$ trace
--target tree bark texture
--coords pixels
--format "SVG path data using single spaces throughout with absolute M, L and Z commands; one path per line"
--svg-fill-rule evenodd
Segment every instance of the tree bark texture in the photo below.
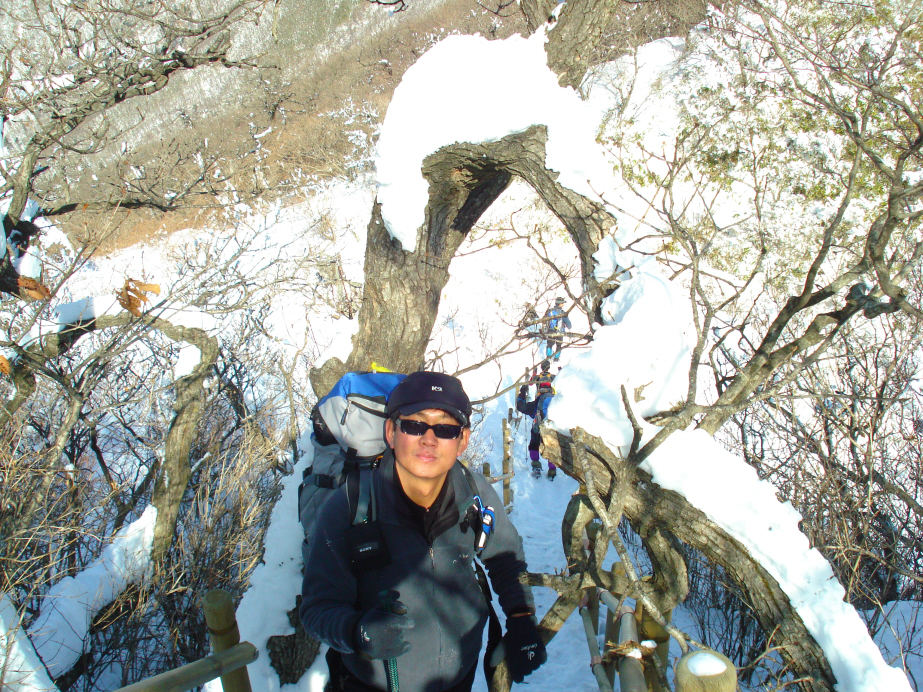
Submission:
M 590 316 L 599 319 L 592 255 L 614 220 L 601 205 L 557 184 L 558 174 L 545 168 L 546 128 L 535 126 L 494 143 L 449 145 L 425 160 L 422 172 L 431 185 L 424 225 L 418 231 L 416 251 L 407 253 L 385 230 L 379 205 L 375 203 L 368 228 L 363 303 L 359 313 L 359 328 L 347 363 L 333 358 L 311 373 L 311 383 L 318 398 L 327 392 L 341 375 L 350 370 L 368 370 L 373 362 L 395 371 L 410 372 L 421 367 L 452 258 L 467 232 L 516 174 L 531 185 L 564 225 L 578 249 Z M 579 87 L 588 66 L 599 61 L 613 41 L 627 48 L 676 29 L 678 23 L 670 11 L 681 7 L 688 26 L 704 18 L 704 9 L 674 0 L 638 5 L 608 0 L 573 0 L 565 4 L 550 33 L 546 49 L 549 67 L 560 75 L 559 84 Z M 520 6 L 531 33 L 548 22 L 557 3 L 552 0 L 523 0 Z
M 359 312 L 359 330 L 353 341 L 353 349 L 342 371 L 368 370 L 373 361 L 396 372 L 412 372 L 421 368 L 438 311 L 442 291 L 449 279 L 449 263 L 468 232 L 481 215 L 506 188 L 513 176 L 497 165 L 495 152 L 503 149 L 503 141 L 479 146 L 475 155 L 460 147 L 447 147 L 425 159 L 422 172 L 430 185 L 424 224 L 418 231 L 416 249 L 409 253 L 389 234 L 382 218 L 380 204 L 375 203 L 368 229 L 364 271 L 366 278 L 362 305 Z
M 278 673 L 280 685 L 293 684 L 298 682 L 317 657 L 320 647 L 320 642 L 310 637 L 305 631 L 298 616 L 301 600 L 300 593 L 296 598 L 295 608 L 287 612 L 289 623 L 294 630 L 294 634 L 282 635 L 275 635 L 268 638 L 266 648 L 269 653 L 271 667 Z
M 203 330 L 177 326 L 155 318 L 153 322 L 154 326 L 174 341 L 181 341 L 196 346 L 200 352 L 200 360 L 191 373 L 178 379 L 174 384 L 175 397 L 173 407 L 175 414 L 165 441 L 162 468 L 155 482 L 151 501 L 157 510 L 157 518 L 155 524 L 152 560 L 157 561 L 166 554 L 173 542 L 180 507 L 191 476 L 190 453 L 197 429 L 202 416 L 205 400 L 204 382 L 213 369 L 218 356 L 218 343 L 216 338 L 208 336 Z
M 509 137 L 510 144 L 505 165 L 508 170 L 521 178 L 535 190 L 555 216 L 561 221 L 578 250 L 584 291 L 587 295 L 591 314 L 595 313 L 602 296 L 595 295 L 598 284 L 593 275 L 595 261 L 592 256 L 597 250 L 599 243 L 616 221 L 601 204 L 588 199 L 559 184 L 557 180 L 560 174 L 545 167 L 545 148 L 547 141 L 547 129 L 543 126 L 533 126 L 523 133 Z
M 664 552 L 664 542 L 669 545 L 668 535 L 700 551 L 713 563 L 722 566 L 733 581 L 738 585 L 770 641 L 778 647 L 796 677 L 802 679 L 801 688 L 813 692 L 832 692 L 836 681 L 823 650 L 814 639 L 776 580 L 752 557 L 747 549 L 679 494 L 656 485 L 648 473 L 635 468 L 637 482 L 632 484 L 624 500 L 623 513 L 645 543 L 645 547 L 663 562 L 665 556 L 677 556 L 671 547 Z M 588 462 L 592 465 L 597 493 L 608 504 L 618 470 L 609 467 L 619 456 L 599 452 L 607 448 L 599 439 L 586 434 L 594 449 L 588 449 Z M 560 434 L 547 432 L 543 436 L 542 455 L 557 464 L 561 471 L 583 483 L 582 475 L 576 466 L 572 439 Z
M 530 33 L 534 33 L 538 27 L 550 20 L 552 16 L 552 12 L 557 4 L 555 0 L 521 0 L 519 4 L 521 10 L 526 20 L 527 27 Z
M 563 86 L 580 87 L 587 70 L 597 60 L 605 32 L 620 11 L 621 3 L 610 0 L 583 0 L 579 3 L 565 3 L 558 20 L 549 33 L 549 42 L 546 47 L 549 68 L 559 75 L 559 84 Z
M 681 36 L 706 18 L 707 3 L 700 0 L 659 0 L 647 2 L 616 0 L 569 0 L 563 6 L 556 21 L 551 15 L 557 3 L 553 0 L 521 0 L 519 5 L 531 34 L 543 25 L 549 23 L 549 40 L 546 46 L 549 67 L 559 75 L 559 85 L 580 88 L 589 67 L 629 53 L 636 47 L 650 41 L 669 36 Z

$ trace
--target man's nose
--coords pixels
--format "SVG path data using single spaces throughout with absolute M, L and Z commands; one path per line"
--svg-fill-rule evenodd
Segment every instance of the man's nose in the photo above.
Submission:
M 438 438 L 436 437 L 433 429 L 429 427 L 422 437 L 422 441 L 430 445 L 434 445 L 438 444 Z

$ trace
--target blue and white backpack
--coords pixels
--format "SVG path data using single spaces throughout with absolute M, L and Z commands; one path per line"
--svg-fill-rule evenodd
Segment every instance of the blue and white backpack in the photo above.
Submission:
M 314 430 L 310 438 L 315 451 L 313 464 L 304 471 L 302 482 L 299 487 L 299 517 L 304 529 L 306 540 L 302 548 L 306 553 L 318 512 L 333 490 L 341 486 L 352 469 L 370 469 L 376 467 L 387 446 L 384 436 L 385 409 L 389 393 L 406 375 L 388 372 L 350 373 L 344 375 L 329 392 L 316 405 L 311 414 Z

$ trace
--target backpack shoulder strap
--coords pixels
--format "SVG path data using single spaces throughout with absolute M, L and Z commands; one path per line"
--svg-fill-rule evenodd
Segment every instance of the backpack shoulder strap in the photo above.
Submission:
M 380 524 L 377 520 L 377 501 L 374 486 L 374 480 L 377 474 L 376 468 L 355 468 L 348 473 L 346 481 L 351 523 L 346 535 L 353 573 L 357 575 L 387 566 L 391 560 L 386 540 Z
M 346 478 L 348 504 L 350 509 L 351 525 L 363 524 L 377 521 L 377 504 L 373 484 L 376 469 L 362 467 L 351 469 Z
M 479 586 L 485 599 L 488 609 L 488 641 L 483 660 L 485 674 L 490 681 L 493 677 L 493 668 L 490 663 L 494 651 L 502 641 L 502 627 L 493 604 L 493 597 L 489 587 L 487 577 L 478 560 L 473 560 L 474 568 Z M 483 505 L 480 501 L 479 492 L 471 471 L 462 465 L 463 473 L 473 494 L 477 499 L 471 509 L 475 509 L 476 504 L 481 526 L 475 532 L 475 549 L 479 556 L 492 530 L 493 508 L 485 507 L 490 514 L 490 518 L 485 527 Z
M 472 493 L 473 496 L 479 496 L 479 491 L 478 489 L 472 473 L 465 465 L 458 462 L 464 476 Z

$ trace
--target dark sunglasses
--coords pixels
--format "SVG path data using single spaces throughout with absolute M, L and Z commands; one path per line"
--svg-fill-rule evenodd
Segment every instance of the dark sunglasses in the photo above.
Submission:
M 460 436 L 463 426 L 450 424 L 440 424 L 430 425 L 424 422 L 410 419 L 399 419 L 398 422 L 401 432 L 407 435 L 416 436 L 424 436 L 428 430 L 432 430 L 436 438 L 448 440 L 452 439 L 456 439 Z

